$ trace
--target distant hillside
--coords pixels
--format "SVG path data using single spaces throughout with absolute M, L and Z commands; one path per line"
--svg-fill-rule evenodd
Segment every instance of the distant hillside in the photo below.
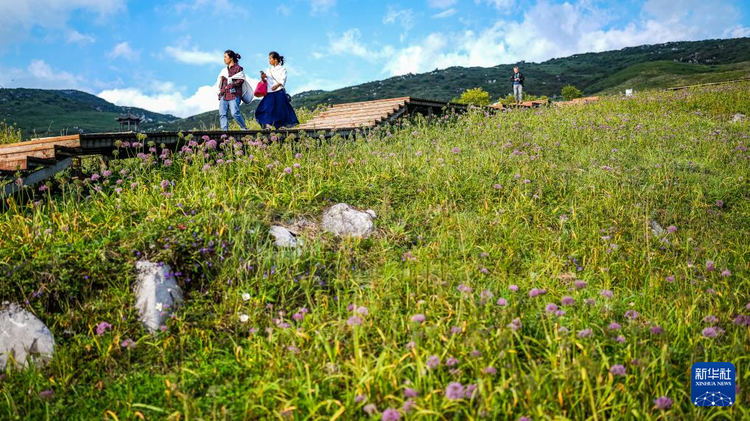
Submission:
M 581 54 L 549 60 L 541 63 L 519 63 L 526 76 L 525 92 L 535 95 L 544 95 L 553 98 L 559 95 L 563 86 L 573 84 L 586 94 L 615 93 L 630 88 L 639 90 L 735 79 L 750 76 L 750 38 L 731 39 L 690 42 L 675 42 L 626 48 L 615 51 Z M 508 95 L 511 90 L 508 80 L 513 64 L 504 64 L 489 68 L 475 67 L 454 67 L 425 73 L 400 76 L 330 91 L 315 90 L 293 95 L 293 106 L 312 109 L 321 104 L 333 104 L 405 96 L 448 101 L 458 96 L 466 89 L 481 87 L 490 93 L 492 100 Z M 53 91 L 18 89 L 0 89 L 0 118 L 19 125 L 27 136 L 33 133 L 45 133 L 110 131 L 117 128 L 114 117 L 128 109 L 114 105 L 94 96 L 77 91 Z M 142 126 L 143 130 L 181 130 L 216 127 L 218 123 L 218 112 L 212 111 L 183 119 L 131 107 L 131 112 L 144 115 L 152 121 Z M 242 113 L 251 121 L 257 101 L 249 106 L 242 106 Z
M 635 64 L 590 86 L 589 91 L 606 94 L 612 94 L 625 91 L 625 89 L 632 88 L 638 90 L 654 89 L 742 79 L 750 77 L 750 60 L 738 63 L 717 65 L 710 65 L 668 61 L 651 62 Z
M 120 114 L 128 111 L 144 118 L 143 129 L 153 129 L 170 122 L 180 120 L 179 117 L 156 113 L 139 108 L 118 106 L 94 95 L 75 90 L 0 89 L 0 119 L 18 125 L 22 130 L 24 138 L 36 136 L 68 134 L 82 132 L 100 132 L 115 131 L 119 129 L 119 125 L 115 120 Z

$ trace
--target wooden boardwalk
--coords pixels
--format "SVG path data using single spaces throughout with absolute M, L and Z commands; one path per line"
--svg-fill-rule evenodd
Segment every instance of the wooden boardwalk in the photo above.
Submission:
M 321 135 L 326 139 L 336 135 L 347 136 L 357 131 L 374 129 L 382 125 L 395 123 L 400 119 L 414 114 L 435 115 L 447 112 L 462 112 L 467 109 L 465 105 L 405 97 L 335 105 L 310 121 L 293 129 L 224 131 L 210 130 L 147 133 L 146 141 L 174 150 L 184 143 L 184 136 L 192 135 L 194 139 L 198 141 L 205 136 L 216 139 L 224 135 L 240 138 L 251 136 L 277 134 L 282 140 L 290 135 L 317 137 Z M 36 139 L 26 142 L 4 145 L 0 145 L 0 177 L 10 179 L 3 188 L 3 195 L 15 193 L 25 186 L 40 182 L 73 165 L 80 157 L 97 155 L 109 158 L 116 158 L 117 142 L 137 142 L 138 132 L 119 132 L 117 133 L 105 133 L 83 134 Z

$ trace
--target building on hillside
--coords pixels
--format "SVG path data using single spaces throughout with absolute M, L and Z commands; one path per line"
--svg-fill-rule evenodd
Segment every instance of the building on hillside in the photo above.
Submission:
M 119 115 L 121 116 L 115 119 L 120 125 L 120 132 L 124 131 L 125 124 L 127 127 L 127 131 L 131 131 L 131 124 L 135 125 L 133 131 L 138 131 L 138 124 L 142 121 L 141 117 L 136 116 L 128 112 L 128 113 Z

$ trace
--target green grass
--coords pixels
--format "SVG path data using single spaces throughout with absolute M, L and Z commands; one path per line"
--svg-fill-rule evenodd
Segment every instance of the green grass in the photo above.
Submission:
M 747 143 L 748 123 L 731 123 L 732 113 L 750 114 L 749 83 L 675 92 L 648 92 L 626 100 L 608 98 L 587 106 L 514 111 L 490 115 L 479 112 L 429 123 L 420 120 L 366 136 L 322 142 L 308 138 L 283 143 L 246 140 L 238 156 L 230 146 L 194 156 L 170 155 L 171 165 L 141 163 L 140 159 L 111 161 L 112 175 L 95 181 L 54 183 L 47 191 L 27 190 L 30 201 L 9 200 L 0 218 L 0 300 L 24 301 L 50 328 L 59 342 L 54 360 L 45 368 L 8 371 L 0 381 L 0 419 L 367 419 L 365 405 L 402 410 L 402 419 L 620 419 L 671 420 L 748 419 L 749 327 L 734 324 L 736 315 L 749 314 L 750 190 Z M 304 234 L 307 245 L 298 252 L 275 249 L 267 233 L 269 225 L 300 216 L 313 218 L 337 201 L 377 211 L 376 233 L 368 239 L 340 239 L 312 230 Z M 163 332 L 151 337 L 139 324 L 133 306 L 134 262 L 143 258 L 172 265 L 188 299 Z M 689 366 L 698 361 L 733 361 L 741 389 L 734 407 L 703 409 L 690 405 Z M 445 392 L 450 382 L 478 386 L 472 399 L 449 400 Z M 360 325 L 349 326 L 351 304 L 368 309 Z M 659 238 L 650 230 L 651 221 L 677 230 Z M 658 410 L 652 402 L 662 395 L 674 400 L 671 409 Z M 701 334 L 710 325 L 726 331 L 715 339 Z M 98 337 L 94 328 L 105 320 L 113 329 Z M 545 311 L 550 302 L 567 312 L 558 317 Z M 627 376 L 610 375 L 613 365 L 624 365 Z M 439 368 L 426 368 L 431 355 L 441 359 Z M 530 298 L 531 288 L 546 288 L 547 294 Z M 138 343 L 133 350 L 120 346 L 129 337 Z M 406 398 L 406 388 L 416 389 L 417 398 Z M 630 309 L 640 313 L 633 321 L 625 316 Z M 410 321 L 415 314 L 424 314 L 426 322 Z M 612 321 L 623 325 L 619 331 L 608 329 Z M 307 308 L 302 321 L 292 316 Z M 564 295 L 576 302 L 563 307 Z M 611 300 L 599 294 L 611 289 Z M 147 162 L 163 162 L 154 154 Z

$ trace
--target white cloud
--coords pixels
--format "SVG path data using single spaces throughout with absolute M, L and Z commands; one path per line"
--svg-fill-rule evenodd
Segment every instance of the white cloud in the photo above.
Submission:
M 86 81 L 82 77 L 54 68 L 43 60 L 33 59 L 25 69 L 12 67 L 8 68 L 0 67 L 0 85 L 6 88 L 13 88 L 18 87 L 44 89 L 77 89 L 86 91 L 90 91 L 93 85 L 97 85 L 101 82 L 95 81 L 87 85 Z
M 91 35 L 86 35 L 82 34 L 75 30 L 70 30 L 66 35 L 66 43 L 75 43 L 83 45 L 89 43 L 95 43 L 95 38 Z
M 438 19 L 447 18 L 456 14 L 457 12 L 456 8 L 452 8 L 443 11 L 439 13 L 433 15 L 432 18 Z
M 395 52 L 391 46 L 385 46 L 379 50 L 367 48 L 361 41 L 361 32 L 357 27 L 344 32 L 341 36 L 329 34 L 329 44 L 326 52 L 314 52 L 313 55 L 316 58 L 321 58 L 329 56 L 342 56 L 347 57 L 352 56 L 361 58 L 373 62 L 387 57 Z
M 66 27 L 68 19 L 73 11 L 81 11 L 93 13 L 97 19 L 103 19 L 126 10 L 125 0 L 28 0 L 18 1 L 2 0 L 0 4 L 0 44 L 12 43 L 25 38 L 33 27 L 37 27 L 60 30 Z
M 386 14 L 382 21 L 385 25 L 398 23 L 402 27 L 403 31 L 400 36 L 401 42 L 405 39 L 409 32 L 414 26 L 415 21 L 413 11 L 412 9 L 404 9 L 398 10 L 389 6 Z
M 162 82 L 163 86 L 152 92 L 146 92 L 137 88 L 111 89 L 100 92 L 98 96 L 108 101 L 121 106 L 128 106 L 142 108 L 159 113 L 170 114 L 183 118 L 218 109 L 218 101 L 215 87 L 207 85 L 199 87 L 193 94 L 187 96 L 168 82 Z M 255 87 L 256 81 L 251 81 L 251 86 Z
M 750 37 L 750 28 L 748 27 L 742 27 L 740 25 L 727 29 L 729 37 L 735 38 Z
M 434 8 L 438 8 L 442 9 L 450 7 L 454 5 L 459 1 L 457 0 L 428 0 L 428 3 L 430 7 Z
M 315 14 L 326 12 L 335 6 L 338 0 L 310 0 L 312 13 Z
M 114 47 L 107 55 L 111 60 L 122 58 L 130 61 L 134 61 L 139 59 L 140 55 L 140 51 L 133 50 L 128 42 L 121 42 Z
M 209 64 L 222 65 L 223 53 L 219 51 L 215 51 L 209 52 L 201 51 L 194 47 L 190 49 L 183 48 L 182 46 L 169 46 L 165 48 L 166 54 L 176 60 L 176 61 L 188 64 L 201 65 Z

